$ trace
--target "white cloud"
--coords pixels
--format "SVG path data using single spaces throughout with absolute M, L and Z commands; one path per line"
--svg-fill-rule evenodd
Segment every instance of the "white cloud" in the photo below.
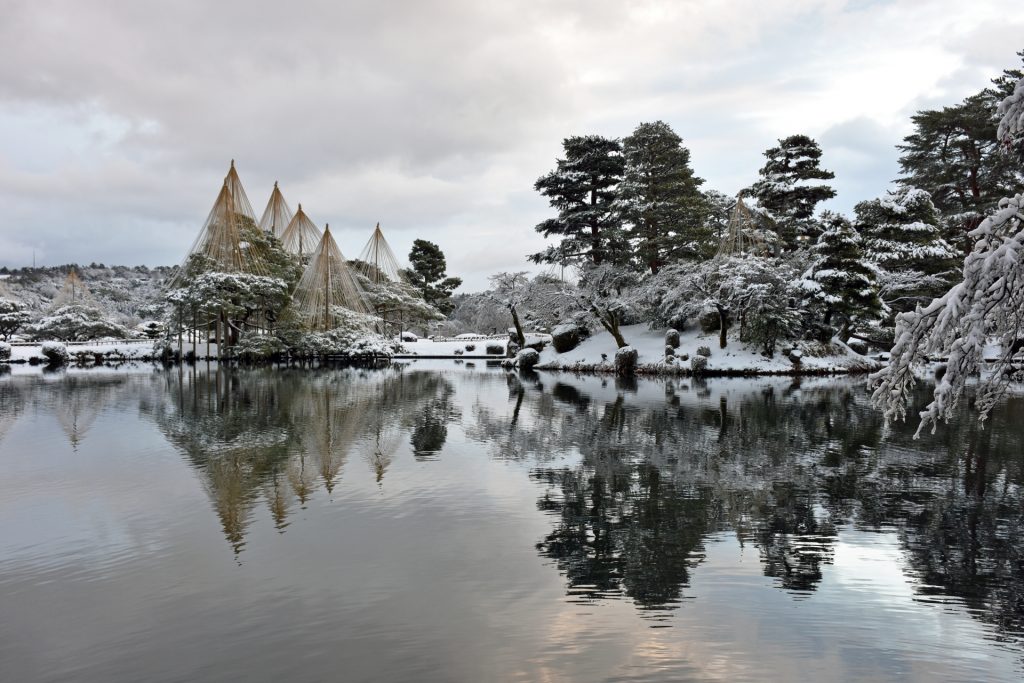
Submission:
M 337 227 L 353 252 L 379 219 L 398 249 L 420 235 L 443 245 L 453 273 L 465 276 L 470 289 L 484 286 L 487 270 L 524 268 L 523 254 L 542 246 L 532 227 L 548 210 L 531 183 L 554 163 L 562 137 L 587 131 L 623 136 L 643 120 L 663 119 L 673 125 L 691 148 L 696 171 L 713 187 L 732 193 L 753 181 L 764 149 L 795 131 L 821 137 L 840 190 L 837 209 L 884 190 L 895 164 L 894 144 L 906 133 L 909 114 L 919 107 L 954 102 L 981 87 L 1001 69 L 1015 65 L 1023 21 L 1011 1 L 973 3 L 744 0 L 725 3 L 598 0 L 498 3 L 452 0 L 440 2 L 143 2 L 98 4 L 48 0 L 12 0 L 0 25 L 0 202 L 9 207 L 0 220 L 0 264 L 20 265 L 34 246 L 50 261 L 177 263 L 195 236 L 231 158 L 236 158 L 252 202 L 259 210 L 274 180 L 280 180 L 292 205 L 301 200 L 315 219 Z M 868 137 L 851 136 L 850 121 L 873 122 Z

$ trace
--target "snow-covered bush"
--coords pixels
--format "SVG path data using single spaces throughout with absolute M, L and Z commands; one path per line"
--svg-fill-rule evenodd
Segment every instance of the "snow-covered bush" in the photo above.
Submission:
M 234 352 L 239 359 L 248 362 L 262 362 L 281 357 L 286 353 L 287 347 L 284 341 L 273 335 L 266 335 L 250 334 L 242 338 L 234 348 Z
M 697 356 L 706 357 L 711 357 L 711 349 L 707 346 L 699 346 L 696 352 Z
M 466 344 L 464 348 L 466 352 L 471 352 L 475 351 L 477 347 L 476 346 L 475 344 Z
M 0 297 L 0 339 L 6 341 L 21 328 L 27 324 L 30 319 L 30 315 L 23 304 L 4 297 Z
M 630 346 L 625 346 L 617 349 L 615 355 L 615 368 L 617 373 L 621 375 L 630 375 L 635 372 L 638 360 L 638 351 L 634 348 Z
M 485 346 L 486 354 L 491 355 L 500 355 L 505 353 L 505 348 L 500 344 L 490 343 Z
M 456 349 L 453 351 L 453 355 L 457 356 L 461 356 L 465 353 L 463 349 Z
M 51 366 L 58 366 L 67 364 L 70 359 L 70 355 L 65 344 L 53 341 L 47 341 L 42 344 L 41 351 L 43 355 Z
M 691 373 L 696 376 L 702 375 L 706 371 L 708 362 L 707 357 L 702 355 L 695 355 L 690 360 L 690 365 Z
M 5 342 L 0 342 L 0 361 L 6 361 L 11 358 L 12 350 L 11 346 Z
M 680 347 L 680 334 L 676 329 L 670 328 L 665 332 L 665 344 L 674 349 Z
M 540 358 L 539 352 L 531 348 L 526 348 L 519 351 L 516 356 L 516 363 L 519 368 L 523 370 L 530 370 L 539 362 Z
M 123 339 L 131 336 L 129 331 L 123 326 L 106 317 L 98 308 L 84 304 L 74 304 L 59 308 L 27 328 L 30 335 L 37 340 L 85 341 L 104 338 L 114 338 Z

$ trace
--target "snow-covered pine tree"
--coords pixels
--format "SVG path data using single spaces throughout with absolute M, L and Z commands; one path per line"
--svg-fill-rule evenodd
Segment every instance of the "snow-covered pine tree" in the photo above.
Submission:
M 818 230 L 813 219 L 814 212 L 818 204 L 835 196 L 835 190 L 823 181 L 834 179 L 834 173 L 819 166 L 822 150 L 816 141 L 806 135 L 798 134 L 779 140 L 779 145 L 765 151 L 766 163 L 759 171 L 761 178 L 750 189 L 750 194 L 757 199 L 759 206 L 770 214 L 776 224 L 779 235 L 788 249 L 794 249 L 802 242 L 813 240 Z
M 887 193 L 879 198 L 858 203 L 855 208 L 857 230 L 862 237 L 867 258 L 879 267 L 879 280 L 880 294 L 887 306 L 898 312 L 910 311 L 918 304 L 929 300 L 946 290 L 956 276 L 957 264 L 956 251 L 940 235 L 939 216 L 928 192 L 920 189 L 905 187 Z
M 536 263 L 570 264 L 585 261 L 598 265 L 607 259 L 614 260 L 626 254 L 619 215 L 612 209 L 619 183 L 622 178 L 624 163 L 620 141 L 596 135 L 567 137 L 563 142 L 565 158 L 557 160 L 555 169 L 538 179 L 533 187 L 548 199 L 550 204 L 559 214 L 537 225 L 535 229 L 546 237 L 561 236 L 560 242 L 544 251 L 531 255 L 530 259 Z
M 1013 96 L 1014 88 L 1021 76 L 1021 71 L 1010 69 L 992 81 L 993 85 L 955 105 L 936 110 L 922 110 L 912 117 L 914 131 L 899 145 L 901 174 L 898 184 L 927 190 L 942 217 L 943 237 L 963 254 L 970 251 L 974 241 L 968 234 L 994 209 L 1000 197 L 1011 196 L 1024 180 L 1024 171 L 1019 161 L 1024 154 L 1024 139 L 1001 136 L 996 127 L 1003 113 L 996 111 L 1001 102 Z M 1012 154 L 1002 153 L 1008 145 Z
M 625 166 L 616 207 L 628 237 L 634 248 L 634 257 L 640 268 L 655 273 L 668 262 L 675 259 L 694 259 L 711 255 L 706 249 L 711 242 L 705 222 L 706 208 L 699 186 L 705 181 L 695 175 L 690 166 L 690 152 L 682 143 L 682 139 L 665 122 L 641 123 L 632 134 L 622 141 Z
M 947 420 L 954 414 L 969 378 L 980 377 L 977 398 L 973 405 L 983 420 L 1003 394 L 1011 377 L 1020 373 L 1013 360 L 1019 353 L 1018 343 L 1024 336 L 1024 324 L 1020 313 L 1024 308 L 1024 192 L 1001 200 L 997 209 L 969 234 L 975 243 L 963 266 L 963 281 L 927 305 L 897 317 L 896 341 L 888 365 L 871 378 L 874 384 L 873 401 L 884 410 L 887 417 L 904 419 L 909 395 L 916 384 L 915 367 L 927 356 L 947 356 L 946 370 L 936 385 L 931 403 L 922 411 L 918 434 L 929 424 L 934 428 L 939 420 Z M 999 103 L 998 111 L 1003 115 L 997 130 L 1006 137 L 1019 133 L 1024 104 L 1016 95 L 1024 90 L 1023 78 L 1016 83 L 1013 93 Z M 999 343 L 999 351 L 994 363 L 984 363 L 983 353 L 990 340 Z M 1012 139 L 1003 138 L 1001 147 L 1013 154 Z M 987 372 L 979 374 L 983 363 Z
M 22 303 L 0 296 L 0 339 L 7 341 L 10 337 L 27 324 L 30 319 L 30 315 Z
M 856 323 L 878 317 L 882 307 L 879 297 L 874 267 L 867 263 L 861 237 L 846 218 L 838 214 L 826 212 L 820 217 L 823 231 L 812 248 L 813 264 L 804 277 L 803 288 L 808 294 L 811 301 L 821 310 L 824 329 L 830 331 L 837 320 L 840 324 L 840 336 L 844 339 L 849 335 L 851 326 Z

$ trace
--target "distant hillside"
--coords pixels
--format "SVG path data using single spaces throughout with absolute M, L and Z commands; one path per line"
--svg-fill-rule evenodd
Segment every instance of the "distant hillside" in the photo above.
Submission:
M 162 289 L 175 268 L 164 266 L 152 268 L 145 266 L 108 266 L 93 263 L 86 267 L 73 264 L 50 267 L 24 268 L 16 269 L 0 268 L 0 295 L 22 302 L 36 317 L 48 310 L 60 291 L 71 268 L 75 269 L 96 305 L 122 324 L 134 325 L 141 321 L 159 317 L 162 313 Z

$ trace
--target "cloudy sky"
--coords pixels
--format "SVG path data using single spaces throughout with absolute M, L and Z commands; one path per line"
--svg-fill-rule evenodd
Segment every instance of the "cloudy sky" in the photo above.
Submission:
M 908 131 L 910 114 L 919 109 L 955 103 L 1019 61 L 1014 53 L 1024 47 L 1024 18 L 1017 0 L 846 0 L 657 1 L 593 0 L 485 2 L 481 0 L 163 1 L 0 0 L 0 266 L 65 263 L 174 264 L 181 260 L 208 213 L 232 157 L 258 214 L 277 179 L 293 208 L 300 201 L 318 224 L 330 223 L 347 255 L 356 256 L 378 220 L 398 254 L 406 254 L 416 236 L 439 242 L 469 291 L 484 287 L 489 272 L 525 268 L 524 255 L 544 245 L 532 228 L 550 212 L 532 182 L 554 165 L 563 137 L 574 134 L 627 135 L 639 122 L 660 119 L 671 124 L 691 150 L 693 166 L 709 187 L 732 193 L 754 181 L 764 150 L 789 133 L 806 132 L 823 144 L 825 166 L 837 172 L 835 210 L 881 193 L 897 173 L 895 145 Z

